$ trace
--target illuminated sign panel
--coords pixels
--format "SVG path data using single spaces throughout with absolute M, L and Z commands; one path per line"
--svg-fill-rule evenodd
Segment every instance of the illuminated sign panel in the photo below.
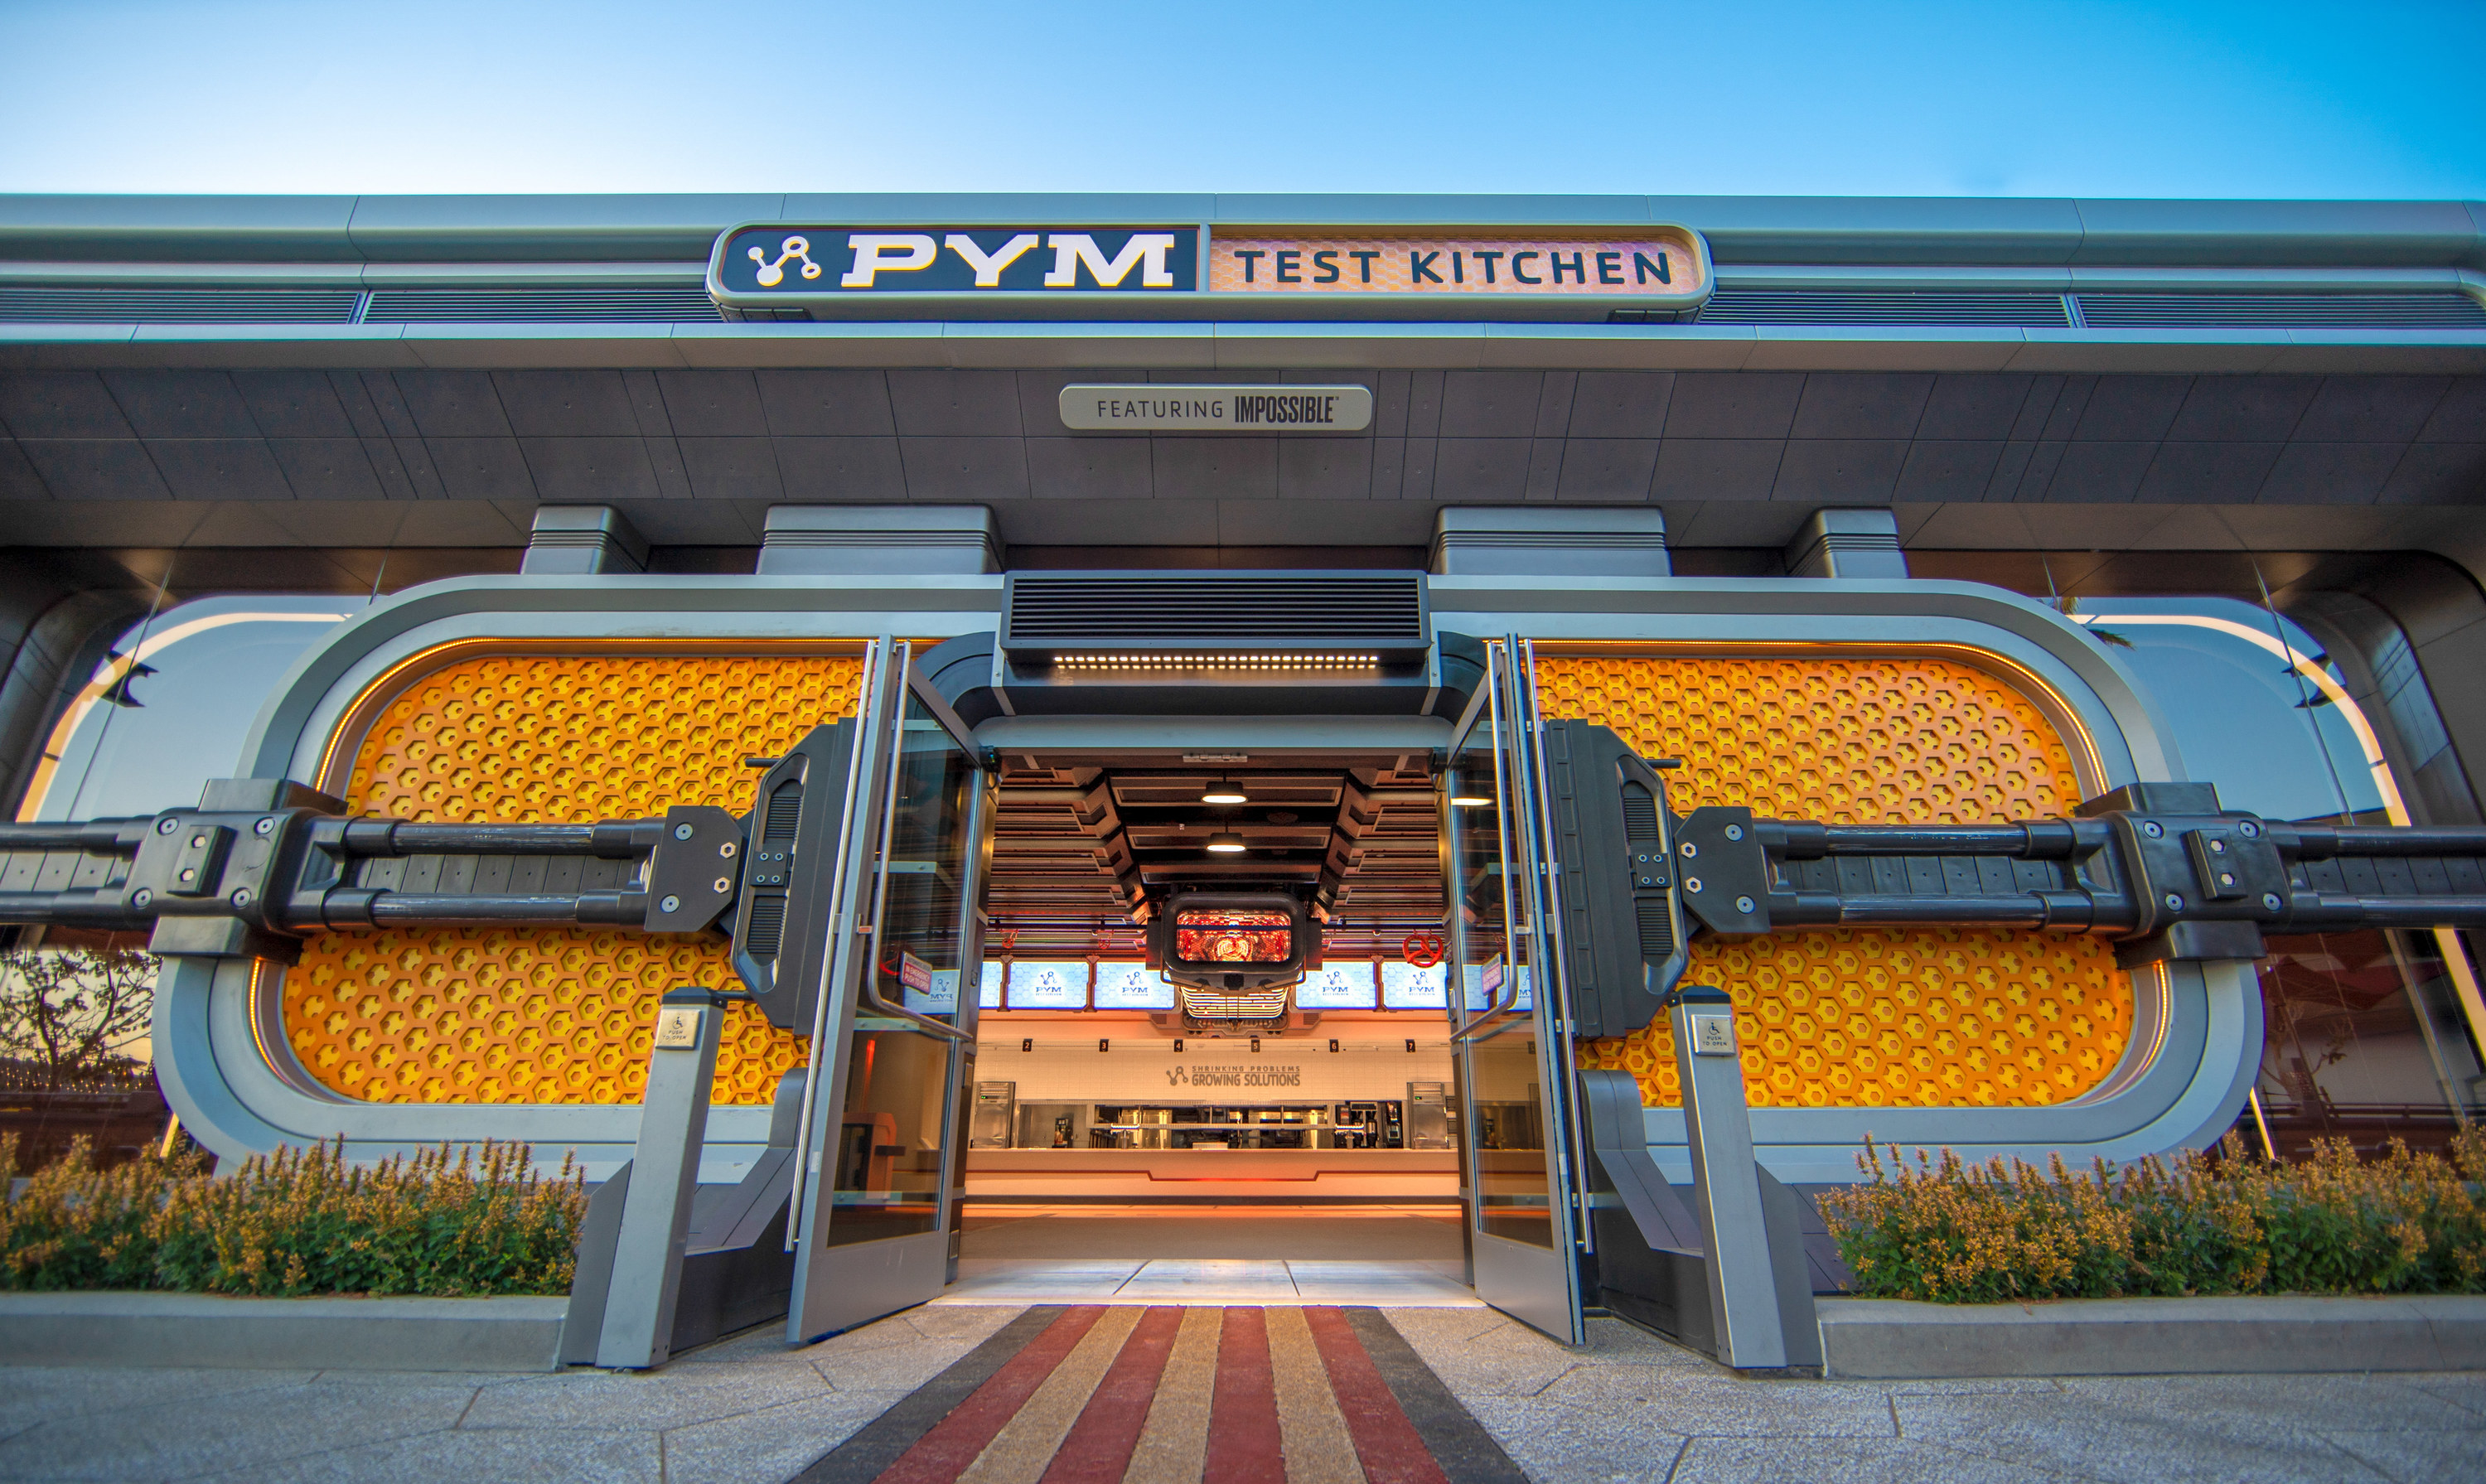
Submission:
M 1262 230 L 1215 237 L 1210 250 L 1208 288 L 1215 293 L 1553 296 L 1590 295 L 1623 299 L 1699 301 L 1708 291 L 1708 266 L 1697 236 L 1681 228 L 1603 231 L 1373 232 L 1272 233 Z
M 1361 385 L 1233 385 L 1143 383 L 1135 384 L 1075 384 L 1063 387 L 1057 399 L 1064 426 L 1077 430 L 1174 431 L 1200 430 L 1280 431 L 1359 431 L 1371 426 L 1371 390 Z
M 994 318 L 1039 318 L 1082 313 L 1115 318 L 1258 318 L 1450 317 L 1576 319 L 1671 318 L 1699 308 L 1714 287 L 1705 242 L 1687 227 L 1652 224 L 1492 227 L 1231 226 L 1124 224 L 1035 226 L 753 224 L 720 235 L 708 266 L 708 292 L 729 315 L 749 318 L 885 318 L 929 312 Z
M 749 226 L 722 235 L 710 262 L 708 288 L 719 302 L 741 307 L 881 295 L 1156 294 L 1198 291 L 1200 230 L 1196 227 L 1013 228 L 918 226 Z

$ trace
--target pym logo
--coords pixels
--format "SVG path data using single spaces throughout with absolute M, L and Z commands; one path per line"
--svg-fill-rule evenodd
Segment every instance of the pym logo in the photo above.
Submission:
M 1178 1065 L 1167 1069 L 1166 1074 L 1170 1086 L 1182 1086 L 1187 1083 L 1186 1069 Z
M 800 276 L 806 280 L 818 279 L 823 269 L 809 258 L 810 243 L 804 235 L 789 235 L 782 240 L 780 256 L 772 262 L 762 248 L 755 245 L 748 248 L 746 256 L 760 266 L 756 278 L 760 287 L 772 288 L 784 283 L 786 262 L 797 260 L 801 261 Z

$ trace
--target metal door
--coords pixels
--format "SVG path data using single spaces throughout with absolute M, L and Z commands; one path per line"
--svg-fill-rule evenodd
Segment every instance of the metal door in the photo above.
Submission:
M 1472 1281 L 1481 1299 L 1566 1344 L 1585 1341 L 1580 1303 L 1581 1217 L 1577 1098 L 1571 1041 L 1562 1020 L 1560 881 L 1555 866 L 1529 645 L 1516 637 L 1489 644 L 1487 678 L 1454 737 L 1444 778 L 1452 956 L 1451 1033 Z
M 935 1298 L 953 1272 L 966 1141 L 962 1088 L 973 1080 L 974 1037 L 981 951 L 978 899 L 985 861 L 991 787 L 964 725 L 912 668 L 910 646 L 885 638 L 870 646 L 858 711 L 825 959 L 807 1082 L 792 1243 L 797 1254 L 787 1337 L 798 1344 Z

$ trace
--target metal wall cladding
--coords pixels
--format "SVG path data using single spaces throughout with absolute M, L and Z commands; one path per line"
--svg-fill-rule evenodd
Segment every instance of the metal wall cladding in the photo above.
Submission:
M 1749 805 L 1760 816 L 1861 824 L 2006 821 L 2066 814 L 2082 796 L 2066 746 L 2030 701 L 1987 673 L 1946 659 L 1795 657 L 1539 658 L 1536 676 L 1543 714 L 1613 726 L 1645 755 L 1684 759 L 1668 777 L 1675 812 L 1708 805 Z M 2033 1106 L 2060 1103 L 2097 1086 L 2120 1058 L 2134 1024 L 2133 986 L 2098 939 L 2003 929 L 1832 929 L 1749 939 L 1703 938 L 1694 946 L 1687 982 L 1716 984 L 1733 997 L 1751 1103 L 1768 1107 Z M 1586 1044 L 1583 1065 L 1631 1071 L 1650 1106 L 1679 1106 L 1680 1088 L 1671 1031 L 1662 1017 L 1639 1033 Z
M 345 793 L 353 811 L 432 822 L 577 822 L 655 815 L 674 803 L 746 809 L 757 775 L 741 758 L 781 754 L 814 726 L 853 712 L 861 662 L 832 655 L 705 657 L 646 654 L 494 657 L 461 661 L 414 681 L 389 702 L 362 739 Z M 289 1043 L 313 1077 L 340 1094 L 372 1102 L 466 1104 L 633 1103 L 640 1097 L 657 999 L 674 986 L 733 987 L 734 976 L 723 946 L 595 929 L 459 929 L 315 937 L 283 983 L 283 1017 Z M 730 1008 L 712 1096 L 721 1105 L 767 1104 L 781 1073 L 802 1061 L 804 1043 L 738 1003 Z

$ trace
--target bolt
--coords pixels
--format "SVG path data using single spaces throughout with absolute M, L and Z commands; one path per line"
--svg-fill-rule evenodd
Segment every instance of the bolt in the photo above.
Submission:
M 207 843 L 207 837 L 204 832 L 193 837 L 189 843 L 192 848 L 202 848 Z
M 719 850 L 720 858 L 731 859 L 737 853 L 737 843 L 731 840 L 720 843 Z
M 1749 914 L 1754 912 L 1755 904 L 1753 898 L 1748 895 L 1739 895 L 1735 900 L 1735 906 L 1738 913 Z
M 2170 910 L 2181 911 L 2184 905 L 2184 899 L 2179 893 L 2169 893 L 2163 897 L 2164 904 Z
M 1699 877 L 1687 877 L 1684 884 L 1684 889 L 1687 893 L 1698 893 L 1702 890 L 1702 883 Z
M 252 900 L 252 894 L 248 888 L 237 890 L 232 893 L 230 898 L 232 905 L 237 909 L 246 908 Z
M 196 868 L 184 868 L 180 873 L 180 879 L 185 883 L 194 881 L 197 876 Z
M 1697 857 L 1698 851 L 1697 844 L 1689 839 L 1680 843 L 1679 852 L 1683 858 L 1690 859 Z
M 2224 839 L 2213 838 L 2208 842 L 2208 848 L 2211 854 L 2224 854 L 2227 848 L 2226 843 Z
M 2279 894 L 2274 893 L 2265 893 L 2261 898 L 2261 904 L 2267 911 L 2276 912 L 2282 910 L 2284 903 Z
M 2164 837 L 2165 830 L 2161 824 L 2153 820 L 2147 820 L 2142 822 L 2141 827 L 2143 834 L 2152 838 L 2160 838 Z
M 259 836 L 265 837 L 272 834 L 276 821 L 271 817 L 263 817 L 254 823 L 254 833 Z
M 2228 872 L 2221 872 L 2218 878 L 2222 887 L 2231 887 L 2235 885 L 2235 878 L 2233 874 Z
M 148 908 L 152 903 L 154 894 L 152 890 L 142 888 L 132 894 L 132 904 L 134 908 L 141 910 Z
M 729 878 L 720 876 L 712 882 L 712 892 L 723 895 L 731 891 L 732 884 Z
M 1737 824 L 1728 824 L 1724 831 L 1725 838 L 1730 841 L 1740 841 L 1744 837 L 1743 828 Z
M 669 894 L 661 898 L 658 905 L 661 912 L 669 914 L 678 911 L 680 907 L 680 900 L 678 896 Z
M 168 835 L 175 833 L 180 827 L 179 819 L 168 816 L 158 820 L 156 827 L 158 833 Z
M 674 830 L 674 837 L 678 840 L 687 840 L 691 838 L 694 833 L 694 827 L 688 823 L 677 824 Z
M 1659 875 L 1655 879 L 1653 884 L 1659 888 L 1666 888 L 1669 884 L 1669 879 L 1663 875 Z
M 2251 820 L 2239 821 L 2238 830 L 2241 835 L 2248 838 L 2259 838 L 2261 831 L 2260 825 L 2256 821 Z

